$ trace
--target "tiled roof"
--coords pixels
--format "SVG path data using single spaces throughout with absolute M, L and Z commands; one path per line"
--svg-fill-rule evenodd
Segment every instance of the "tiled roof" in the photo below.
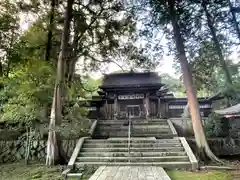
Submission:
M 231 115 L 240 113 L 240 103 L 238 104 L 237 104 L 233 106 L 220 110 L 215 110 L 214 112 L 221 115 Z
M 103 84 L 99 87 L 104 89 L 106 88 L 125 87 L 142 87 L 157 86 L 161 87 L 162 85 L 160 76 L 157 75 L 159 74 L 152 72 L 129 72 L 125 73 L 119 73 L 106 75 L 103 80 Z

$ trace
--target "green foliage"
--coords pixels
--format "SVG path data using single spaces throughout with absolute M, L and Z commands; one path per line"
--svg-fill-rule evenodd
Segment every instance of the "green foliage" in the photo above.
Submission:
M 209 116 L 205 121 L 205 129 L 207 137 L 229 137 L 230 133 L 229 135 L 230 130 L 229 119 L 221 117 L 214 113 L 213 113 L 209 115 Z
M 169 88 L 169 92 L 170 90 L 173 94 L 174 92 L 175 97 L 185 97 L 185 91 L 184 87 L 182 83 L 179 79 L 173 77 L 168 74 L 164 73 L 166 74 L 161 74 L 162 82 Z
M 102 78 L 96 79 L 91 78 L 90 76 L 85 76 L 87 77 L 84 77 L 81 79 L 82 83 L 82 87 L 86 92 L 86 97 L 91 98 L 91 96 L 96 95 L 98 95 L 97 91 L 100 89 L 98 88 L 101 84 L 102 82 Z
M 76 103 L 73 107 L 69 107 L 65 108 L 65 113 L 63 121 L 66 122 L 61 125 L 60 132 L 62 137 L 65 138 L 79 138 L 79 136 L 87 135 L 87 131 L 89 130 L 91 125 L 91 121 L 88 119 L 86 117 L 88 113 L 88 112 L 85 108 L 79 107 Z
M 12 71 L 10 72 L 9 77 L 4 77 L 0 80 L 4 88 L 0 91 L 1 97 L 2 110 L 1 117 L 1 121 L 6 121 L 10 123 L 16 123 L 20 122 L 26 124 L 36 121 L 40 121 L 41 122 L 46 121 L 46 115 L 47 111 L 46 107 L 51 103 L 53 88 L 54 78 L 53 73 L 54 71 L 52 66 L 43 61 L 39 60 L 31 60 L 25 64 L 21 64 Z

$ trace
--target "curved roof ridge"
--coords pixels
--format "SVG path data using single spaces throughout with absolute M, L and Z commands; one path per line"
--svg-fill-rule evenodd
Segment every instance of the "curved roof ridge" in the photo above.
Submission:
M 129 71 L 131 72 L 120 73 L 116 73 L 105 75 L 102 85 L 99 87 L 102 88 L 125 87 L 155 87 L 159 87 L 159 88 L 164 85 L 161 81 L 161 77 L 155 72 L 135 72 Z

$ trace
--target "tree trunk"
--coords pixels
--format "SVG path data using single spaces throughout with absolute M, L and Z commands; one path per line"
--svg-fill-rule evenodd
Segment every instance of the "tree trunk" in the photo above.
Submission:
M 3 75 L 3 66 L 1 61 L 0 63 L 0 77 L 4 76 Z
M 47 44 L 46 49 L 45 60 L 48 61 L 49 61 L 50 57 L 50 54 L 52 46 L 52 41 L 53 31 L 54 21 L 55 7 L 56 3 L 55 5 L 55 0 L 51 0 L 51 8 L 50 17 L 48 29 L 48 33 Z
M 226 82 L 227 85 L 232 85 L 232 79 L 227 65 L 223 55 L 221 47 L 216 34 L 216 28 L 215 30 L 213 19 L 211 15 L 208 11 L 207 6 L 207 1 L 205 0 L 203 1 L 202 2 L 202 7 L 204 11 L 207 18 L 208 27 L 209 27 L 212 37 L 212 39 L 215 45 L 217 53 L 218 53 L 220 64 L 225 74 Z
M 183 74 L 183 79 L 187 94 L 188 102 L 190 110 L 190 113 L 192 121 L 193 129 L 200 158 L 201 157 L 208 157 L 212 160 L 217 161 L 219 161 L 217 157 L 213 154 L 208 145 L 200 116 L 199 107 L 194 86 L 193 87 L 192 73 L 190 69 L 189 64 L 187 60 L 184 45 L 184 41 L 181 35 L 180 28 L 178 22 L 178 16 L 176 12 L 175 5 L 175 0 L 168 0 L 168 7 L 171 18 L 171 20 L 173 28 L 175 44 L 176 44 L 177 56 L 181 66 L 181 70 Z
M 186 106 L 185 106 L 183 114 L 180 116 L 184 118 L 188 118 L 190 116 L 189 113 L 189 104 L 188 102 Z
M 25 155 L 25 164 L 28 164 L 29 160 L 30 152 L 30 148 L 31 142 L 30 144 L 31 132 L 31 128 L 27 127 L 26 128 L 26 148 L 25 152 L 26 150 Z
M 64 24 L 64 28 L 62 33 L 61 46 L 61 51 L 59 55 L 57 69 L 57 77 L 56 79 L 54 93 L 50 119 L 49 130 L 47 146 L 47 152 L 46 165 L 53 165 L 59 162 L 60 154 L 59 155 L 60 151 L 59 143 L 58 134 L 56 131 L 56 127 L 61 125 L 62 113 L 62 109 L 64 97 L 64 94 L 63 94 L 65 86 L 64 84 L 65 68 L 65 63 L 67 52 L 67 48 L 69 39 L 69 35 L 70 23 L 72 16 L 72 9 L 73 1 L 75 0 L 68 0 L 65 15 Z
M 239 41 L 240 41 L 240 30 L 237 20 L 235 12 L 233 10 L 233 6 L 230 0 L 228 0 L 229 7 L 232 17 L 232 22 L 234 25 L 234 27 L 236 31 Z

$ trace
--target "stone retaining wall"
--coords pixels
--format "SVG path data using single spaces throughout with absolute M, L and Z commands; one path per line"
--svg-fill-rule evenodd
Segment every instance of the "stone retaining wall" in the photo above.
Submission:
M 208 143 L 211 149 L 214 153 L 215 155 L 220 156 L 221 156 L 240 155 L 240 139 L 236 139 L 218 138 L 208 138 Z M 193 151 L 197 150 L 196 149 L 196 143 L 194 138 L 187 138 L 187 140 L 189 144 Z
M 13 162 L 20 161 L 25 159 L 26 149 L 26 142 L 21 140 L 12 140 L 10 141 L 0 141 L 0 163 Z M 37 140 L 31 142 L 29 160 L 33 160 L 44 161 L 46 157 L 46 142 L 45 140 L 35 141 Z M 67 156 L 69 159 L 71 155 L 76 144 L 77 140 L 64 140 L 63 143 L 63 147 L 64 151 L 67 155 Z

